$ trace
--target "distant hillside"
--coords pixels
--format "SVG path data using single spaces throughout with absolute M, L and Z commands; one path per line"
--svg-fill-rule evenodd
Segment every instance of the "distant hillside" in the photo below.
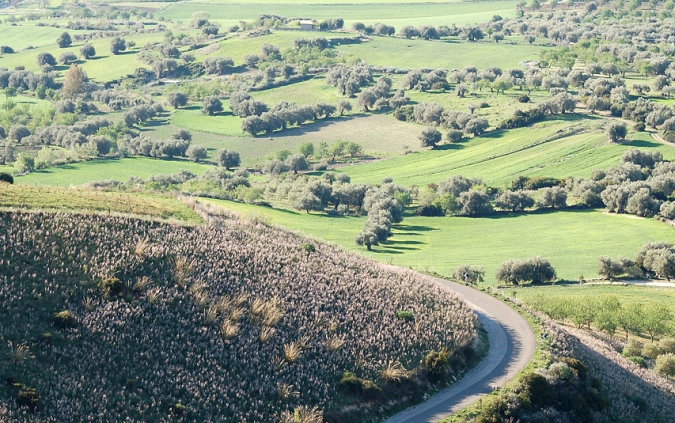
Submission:
M 474 315 L 459 299 L 409 273 L 385 271 L 373 262 L 262 224 L 245 225 L 233 220 L 222 227 L 182 227 L 118 217 L 32 213 L 0 213 L 0 378 L 0 420 L 50 422 L 81 421 L 194 421 L 267 422 L 283 420 L 285 411 L 307 416 L 323 413 L 327 421 L 375 421 L 382 415 L 415 401 L 463 373 L 474 354 L 470 347 L 476 336 Z M 450 356 L 436 355 L 420 364 L 429 352 L 446 350 Z

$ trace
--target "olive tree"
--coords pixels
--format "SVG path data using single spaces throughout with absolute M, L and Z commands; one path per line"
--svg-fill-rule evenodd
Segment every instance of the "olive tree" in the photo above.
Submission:
M 607 134 L 609 138 L 612 142 L 616 142 L 621 141 L 625 139 L 627 134 L 627 128 L 625 124 L 617 122 L 613 122 L 608 125 L 607 130 Z
M 224 167 L 228 170 L 233 167 L 236 167 L 240 165 L 240 156 L 238 152 L 225 149 L 221 149 L 216 154 L 216 160 L 219 166 Z
M 424 128 L 422 132 L 418 137 L 423 147 L 430 147 L 434 148 L 438 142 L 440 142 L 442 138 L 442 134 L 435 128 L 431 127 Z
M 470 265 L 459 265 L 455 270 L 452 276 L 455 280 L 476 285 L 479 282 L 483 282 L 485 274 L 483 267 L 474 266 Z
M 212 116 L 222 111 L 223 107 L 220 99 L 216 96 L 206 96 L 203 101 L 203 105 L 201 111 L 204 115 Z

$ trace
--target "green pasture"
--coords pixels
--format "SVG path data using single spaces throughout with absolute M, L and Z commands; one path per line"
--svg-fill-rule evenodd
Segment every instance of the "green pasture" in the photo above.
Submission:
M 618 297 L 623 304 L 640 303 L 646 304 L 655 303 L 662 303 L 668 306 L 675 306 L 675 290 L 668 287 L 660 287 L 614 283 L 601 285 L 591 284 L 561 284 L 543 287 L 539 286 L 528 286 L 515 288 L 516 292 L 516 297 L 526 303 L 538 295 L 542 294 L 548 297 L 557 297 L 582 300 L 587 297 L 593 297 L 614 295 Z
M 164 33 L 150 33 L 124 37 L 125 40 L 135 40 L 136 46 L 133 50 L 128 50 L 117 55 L 113 55 L 110 51 L 110 44 L 111 38 L 105 38 L 88 41 L 96 49 L 96 56 L 88 60 L 78 60 L 78 64 L 87 74 L 90 79 L 99 82 L 104 82 L 120 78 L 128 74 L 132 74 L 136 68 L 150 68 L 136 59 L 136 55 L 142 46 L 150 42 L 163 41 Z M 59 30 L 58 34 L 54 35 L 49 44 L 38 48 L 0 56 L 0 66 L 12 69 L 17 66 L 25 66 L 26 70 L 40 71 L 36 58 L 40 52 L 49 52 L 58 60 L 61 54 L 65 52 L 74 52 L 79 59 L 80 55 L 79 49 L 85 42 L 74 42 L 71 47 L 61 49 L 56 45 L 55 40 L 65 30 Z M 67 70 L 68 66 L 58 64 L 54 69 L 63 73 Z M 68 31 L 72 36 L 73 31 Z
M 200 50 L 193 51 L 197 60 L 202 60 L 207 57 L 213 57 L 228 56 L 232 58 L 236 64 L 242 64 L 244 57 L 249 54 L 261 54 L 260 46 L 265 43 L 276 45 L 280 50 L 282 54 L 288 49 L 293 48 L 293 41 L 298 38 L 311 38 L 319 35 L 327 39 L 339 37 L 351 36 L 355 36 L 356 33 L 349 34 L 324 32 L 320 33 L 315 32 L 293 31 L 275 31 L 270 34 L 251 38 L 239 37 L 233 37 L 224 39 L 218 42 L 218 50 L 203 55 Z
M 179 160 L 168 160 L 136 157 L 134 158 L 114 159 L 83 162 L 64 165 L 37 171 L 15 178 L 15 182 L 20 184 L 47 185 L 64 187 L 80 185 L 93 181 L 107 180 L 112 179 L 124 182 L 131 176 L 135 176 L 145 179 L 150 175 L 170 174 L 175 173 L 183 169 L 189 170 L 198 175 L 202 174 L 208 165 Z
M 244 165 L 262 164 L 269 153 L 282 149 L 294 151 L 304 142 L 313 142 L 317 148 L 319 142 L 331 143 L 341 140 L 359 143 L 366 153 L 381 156 L 397 155 L 407 148 L 414 150 L 421 148 L 417 137 L 423 127 L 415 124 L 397 121 L 389 115 L 383 114 L 364 115 L 360 114 L 324 119 L 267 135 L 262 135 L 255 137 L 242 133 L 240 127 L 241 119 L 232 115 L 206 116 L 197 110 L 179 110 L 172 115 L 171 125 L 148 127 L 148 135 L 158 137 L 168 137 L 178 126 L 190 130 L 193 134 L 193 143 L 217 150 L 223 148 L 232 149 L 239 152 Z
M 609 143 L 603 130 L 594 128 L 598 124 L 575 115 L 572 115 L 536 124 L 532 126 L 508 131 L 494 131 L 462 143 L 440 146 L 434 150 L 427 150 L 389 159 L 344 167 L 340 170 L 350 175 L 354 182 L 378 183 L 385 177 L 389 176 L 402 185 L 425 185 L 430 182 L 438 182 L 456 174 L 482 178 L 489 184 L 500 186 L 505 185 L 519 175 L 556 177 L 561 178 L 572 176 L 589 177 L 592 169 L 606 169 L 619 163 L 620 156 L 629 149 L 636 148 L 661 151 L 664 157 L 669 160 L 675 159 L 675 149 L 657 142 L 646 133 L 629 133 L 629 141 L 618 144 Z
M 472 24 L 487 21 L 495 14 L 506 18 L 515 16 L 515 1 L 458 3 L 382 2 L 357 3 L 353 2 L 316 4 L 302 0 L 302 2 L 210 2 L 196 1 L 171 4 L 157 14 L 171 20 L 186 22 L 195 11 L 207 11 L 211 19 L 226 24 L 235 23 L 239 20 L 252 20 L 261 14 L 271 14 L 289 17 L 299 17 L 323 20 L 341 17 L 345 20 L 345 26 L 349 27 L 354 22 L 362 22 L 366 24 L 382 22 L 398 28 L 407 25 L 457 25 Z
M 589 277 L 597 276 L 597 257 L 601 255 L 632 257 L 646 241 L 659 240 L 673 242 L 675 232 L 667 225 L 652 219 L 636 218 L 632 216 L 604 214 L 601 210 L 567 211 L 540 213 L 504 214 L 483 218 L 449 217 L 418 217 L 407 215 L 401 224 L 394 227 L 393 235 L 387 243 L 377 247 L 370 252 L 354 243 L 354 238 L 361 229 L 366 217 L 332 217 L 316 213 L 309 214 L 293 210 L 270 208 L 218 200 L 199 200 L 208 202 L 245 215 L 262 216 L 271 224 L 288 228 L 334 243 L 348 250 L 356 251 L 376 260 L 448 276 L 462 263 L 483 266 L 486 272 L 486 282 L 496 284 L 494 273 L 502 261 L 539 255 L 550 260 L 561 279 L 576 280 L 580 274 Z
M 371 41 L 359 44 L 351 44 L 338 47 L 339 50 L 355 59 L 362 59 L 370 64 L 378 66 L 392 66 L 400 68 L 414 68 L 427 67 L 434 68 L 459 69 L 471 65 L 481 69 L 494 65 L 505 69 L 518 66 L 519 62 L 538 59 L 542 47 L 526 45 L 512 45 L 483 42 L 477 43 L 453 41 L 430 41 L 392 37 L 373 36 Z
M 264 102 L 270 106 L 273 106 L 281 101 L 295 102 L 299 105 L 309 104 L 313 104 L 318 101 L 322 101 L 336 105 L 339 99 L 344 97 L 338 95 L 336 88 L 325 83 L 325 75 L 320 75 L 302 82 L 262 91 L 250 93 L 253 98 Z M 356 99 L 349 99 L 355 109 L 356 103 Z
M 65 30 L 61 28 L 46 27 L 41 27 L 35 26 L 35 22 L 19 22 L 16 26 L 12 26 L 8 23 L 0 24 L 0 44 L 9 46 L 14 49 L 15 53 L 0 55 L 0 66 L 8 67 L 3 62 L 17 56 L 22 56 L 21 51 L 28 46 L 39 47 L 45 46 L 51 44 L 55 44 L 55 40 L 64 32 L 69 32 L 71 36 L 78 34 L 93 32 L 86 30 L 81 31 L 69 30 Z M 36 54 L 36 50 L 29 50 Z

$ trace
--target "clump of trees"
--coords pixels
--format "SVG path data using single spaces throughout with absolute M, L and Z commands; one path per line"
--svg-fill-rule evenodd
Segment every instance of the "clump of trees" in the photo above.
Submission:
M 497 280 L 506 284 L 519 285 L 528 282 L 535 284 L 539 284 L 545 282 L 554 281 L 556 277 L 556 271 L 548 260 L 537 256 L 524 260 L 509 260 L 501 263 L 496 273 Z

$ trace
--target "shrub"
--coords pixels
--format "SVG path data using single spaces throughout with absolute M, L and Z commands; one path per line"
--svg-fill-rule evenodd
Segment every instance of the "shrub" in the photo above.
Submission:
M 13 184 L 14 183 L 14 179 L 12 175 L 7 173 L 1 172 L 0 173 L 0 182 L 4 182 L 6 183 Z
M 646 130 L 646 126 L 644 123 L 640 122 L 639 122 L 634 125 L 634 127 L 635 131 L 639 132 L 643 132 Z
M 77 319 L 70 311 L 64 310 L 53 315 L 53 322 L 56 327 L 60 329 L 64 329 L 73 328 L 77 326 Z
M 654 370 L 658 373 L 665 376 L 675 376 L 675 354 L 671 353 L 661 354 L 656 360 Z
M 626 359 L 636 364 L 642 368 L 648 368 L 647 363 L 645 359 L 643 357 L 639 356 L 627 356 Z
M 531 100 L 529 96 L 525 94 L 522 95 L 518 97 L 518 101 L 521 103 L 529 103 Z
M 311 243 L 304 243 L 300 245 L 302 249 L 303 250 L 309 253 L 313 252 L 317 251 L 316 250 L 315 246 Z
M 527 373 L 520 380 L 515 392 L 520 394 L 525 399 L 535 408 L 544 408 L 556 403 L 556 397 L 554 389 L 548 382 L 545 377 L 536 373 Z
M 630 339 L 624 347 L 621 354 L 625 357 L 641 356 L 643 345 L 638 341 L 634 339 Z
M 485 272 L 482 267 L 467 265 L 459 265 L 455 270 L 452 276 L 454 280 L 461 281 L 467 283 L 476 284 L 479 282 L 483 282 L 484 278 Z
M 659 347 L 663 352 L 664 353 L 675 353 L 675 340 L 674 338 L 666 337 L 667 338 L 662 338 L 659 343 Z
M 412 312 L 410 311 L 397 311 L 396 313 L 396 317 L 402 320 L 410 321 L 414 321 L 414 316 Z
M 100 284 L 104 297 L 109 299 L 120 295 L 123 291 L 123 282 L 116 278 L 107 278 L 102 280 Z
M 36 411 L 39 405 L 39 400 L 40 398 L 35 389 L 27 387 L 21 384 L 14 384 L 14 387 L 18 389 L 16 400 L 17 404 L 21 407 L 27 407 L 32 411 Z
M 413 211 L 413 215 L 418 216 L 432 217 L 436 217 L 445 216 L 445 212 L 441 206 L 433 204 L 424 205 L 419 207 Z
M 372 400 L 378 397 L 381 393 L 381 388 L 372 381 L 360 378 L 353 373 L 349 372 L 344 372 L 339 383 L 340 388 L 350 394 L 360 396 L 366 400 Z
M 647 344 L 642 348 L 641 353 L 642 356 L 648 358 L 652 359 L 656 359 L 657 357 L 663 353 L 663 352 L 658 345 L 651 343 L 653 344 Z
M 443 349 L 439 351 L 432 350 L 426 355 L 422 361 L 423 366 L 430 378 L 440 378 L 446 373 L 449 361 L 450 355 L 447 349 Z

